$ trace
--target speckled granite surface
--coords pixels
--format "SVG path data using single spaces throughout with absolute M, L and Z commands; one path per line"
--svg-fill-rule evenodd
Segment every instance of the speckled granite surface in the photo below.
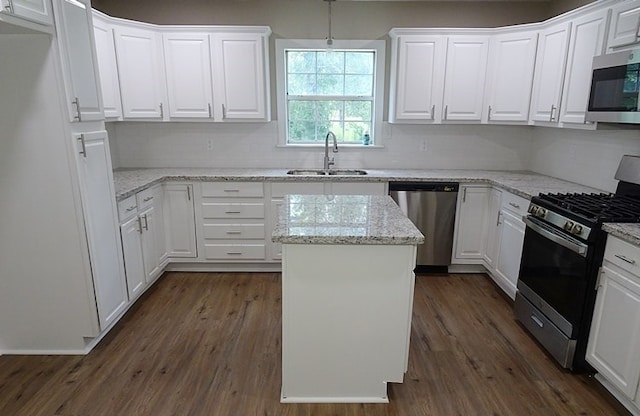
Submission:
M 279 220 L 275 227 L 272 235 L 273 241 L 288 244 L 349 244 L 372 245 L 405 245 L 420 244 L 424 242 L 424 236 L 402 212 L 389 196 L 344 195 L 340 196 L 318 195 L 287 195 L 279 215 Z
M 117 200 L 121 200 L 139 191 L 164 181 L 307 181 L 317 182 L 330 181 L 356 182 L 361 181 L 377 182 L 398 181 L 453 181 L 463 183 L 485 183 L 498 186 L 508 191 L 528 199 L 540 193 L 569 192 L 603 192 L 596 189 L 531 172 L 521 171 L 456 170 L 392 170 L 366 169 L 368 175 L 358 176 L 319 176 L 315 175 L 299 176 L 286 175 L 287 169 L 225 169 L 203 168 L 168 168 L 164 169 L 144 169 L 118 170 L 114 171 L 114 177 Z
M 632 244 L 639 245 L 640 247 L 640 224 L 634 223 L 604 223 L 602 227 L 603 230 L 610 234 L 620 238 Z

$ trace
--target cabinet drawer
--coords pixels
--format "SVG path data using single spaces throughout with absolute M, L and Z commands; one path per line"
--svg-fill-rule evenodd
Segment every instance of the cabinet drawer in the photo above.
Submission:
M 605 251 L 604 259 L 617 266 L 632 273 L 637 276 L 640 276 L 640 248 L 624 241 L 614 236 L 608 235 Z
M 502 208 L 513 212 L 517 217 L 521 218 L 527 214 L 528 206 L 529 208 L 530 201 L 524 198 L 509 192 L 502 192 Z
M 133 195 L 123 200 L 118 202 L 117 207 L 118 205 L 118 215 L 121 222 L 137 214 L 137 208 L 136 197 L 137 196 Z
M 321 195 L 325 193 L 324 190 L 325 188 L 324 183 L 318 182 L 289 182 L 281 183 L 277 182 L 271 184 L 271 194 L 272 198 L 281 198 L 285 195 L 290 194 L 316 194 Z
M 238 197 L 264 197 L 264 187 L 262 182 L 204 182 L 202 185 L 202 197 L 227 197 L 231 198 Z
M 265 244 L 231 244 L 227 245 L 215 244 L 205 244 L 205 253 L 206 259 L 213 260 L 265 260 Z
M 205 203 L 202 204 L 202 212 L 203 218 L 215 218 L 219 219 L 228 218 L 233 218 L 260 219 L 264 218 L 264 203 Z
M 265 239 L 265 229 L 264 224 L 204 224 L 204 239 Z
M 155 187 L 152 187 L 139 192 L 136 195 L 136 201 L 139 209 L 142 209 L 153 204 L 153 202 L 155 191 Z

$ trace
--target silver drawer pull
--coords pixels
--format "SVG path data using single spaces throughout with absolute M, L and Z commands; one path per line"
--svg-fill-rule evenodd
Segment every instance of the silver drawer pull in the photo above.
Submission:
M 238 189 L 225 189 L 222 191 L 227 192 L 234 192 L 236 193 L 241 191 Z
M 517 209 L 520 209 L 521 208 L 520 205 L 512 202 L 509 202 L 509 205 Z
M 138 207 L 136 206 L 132 206 L 128 208 L 126 208 L 126 212 L 129 212 L 134 210 Z
M 242 212 L 240 211 L 225 211 L 226 214 L 239 214 Z
M 153 196 L 149 196 L 151 197 L 144 198 L 143 201 L 143 202 L 147 202 L 153 199 Z
M 615 254 L 614 256 L 632 265 L 636 263 L 636 261 L 628 258 L 626 256 L 622 255 Z
M 226 234 L 231 235 L 238 235 L 243 233 L 240 231 L 227 231 Z
M 225 254 L 230 255 L 241 255 L 244 253 L 240 252 L 228 252 Z
M 530 318 L 541 328 L 543 328 L 544 327 L 544 323 L 538 318 L 534 315 L 531 315 Z

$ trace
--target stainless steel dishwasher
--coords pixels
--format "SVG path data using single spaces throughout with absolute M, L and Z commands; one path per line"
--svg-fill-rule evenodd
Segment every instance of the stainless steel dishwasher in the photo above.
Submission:
M 390 195 L 406 215 L 425 236 L 425 243 L 418 246 L 417 261 L 418 270 L 427 266 L 447 266 L 451 264 L 455 215 L 459 183 L 409 182 L 390 182 L 389 187 Z

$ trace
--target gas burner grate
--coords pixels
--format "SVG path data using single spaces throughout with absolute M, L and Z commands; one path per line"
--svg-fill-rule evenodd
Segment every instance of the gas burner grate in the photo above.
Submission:
M 640 222 L 640 198 L 636 197 L 603 193 L 597 194 L 593 193 L 589 194 L 585 193 L 570 193 L 566 194 L 543 194 L 539 195 L 540 199 L 546 201 L 552 206 L 588 219 L 590 221 L 599 223 L 606 222 Z

